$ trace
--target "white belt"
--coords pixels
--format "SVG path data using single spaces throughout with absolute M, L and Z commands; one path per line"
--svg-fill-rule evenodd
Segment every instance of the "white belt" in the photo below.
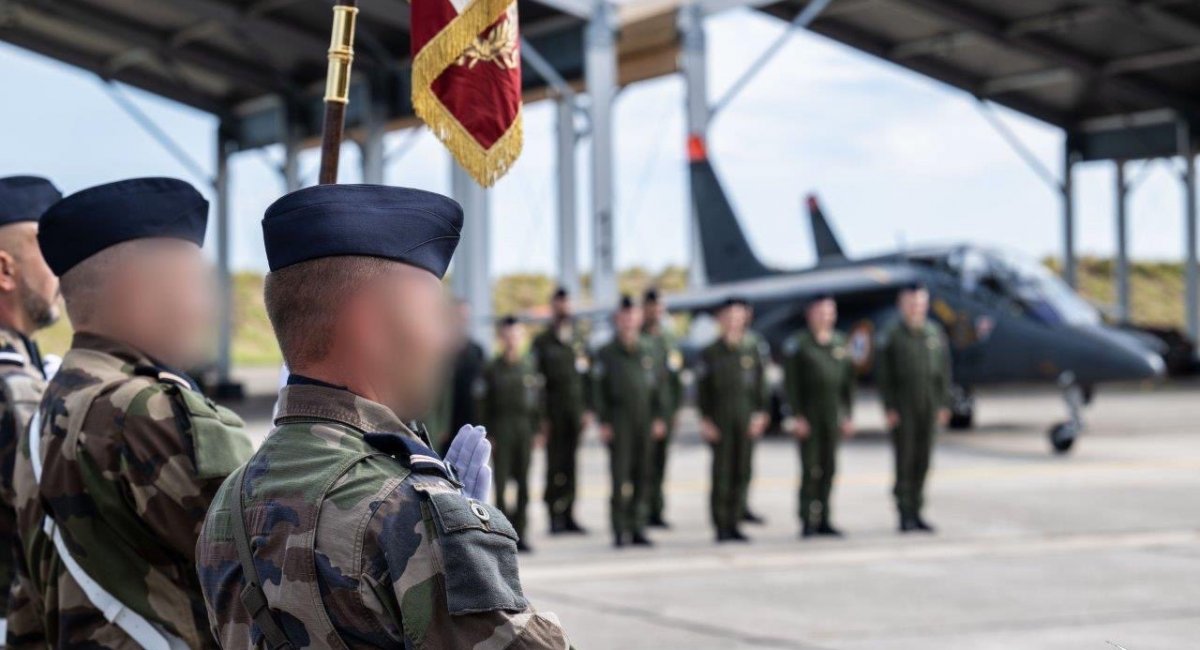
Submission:
M 53 541 L 62 563 L 92 604 L 101 611 L 107 620 L 122 630 L 137 643 L 148 650 L 169 650 L 186 649 L 187 645 L 182 639 L 169 633 L 126 606 L 87 574 L 70 553 L 59 529 L 51 517 L 47 516 L 43 519 L 43 530 Z M 36 480 L 40 486 L 42 472 L 42 463 L 40 445 L 41 413 L 37 411 L 30 422 L 30 455 Z

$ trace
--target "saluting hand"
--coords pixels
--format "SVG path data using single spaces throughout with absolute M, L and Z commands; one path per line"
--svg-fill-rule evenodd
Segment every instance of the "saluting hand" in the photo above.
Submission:
M 456 435 L 446 455 L 445 462 L 453 467 L 455 473 L 463 485 L 463 493 L 474 500 L 488 501 L 492 482 L 492 469 L 489 463 L 491 452 L 491 444 L 486 437 L 486 428 L 478 426 L 464 425 Z

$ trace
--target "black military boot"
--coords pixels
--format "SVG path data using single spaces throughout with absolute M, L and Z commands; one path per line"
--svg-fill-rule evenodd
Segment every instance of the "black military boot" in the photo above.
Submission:
M 670 524 L 663 518 L 661 514 L 656 514 L 649 517 L 648 526 L 656 528 L 669 529 L 671 528 Z
M 818 534 L 818 528 L 809 522 L 805 521 L 802 526 L 801 537 L 808 538 Z
M 748 509 L 743 512 L 741 519 L 742 522 L 757 525 L 766 525 L 766 519 Z
M 563 522 L 564 532 L 576 534 L 586 534 L 587 530 L 579 524 L 577 523 L 572 514 L 567 514 L 563 516 Z
M 921 532 L 932 533 L 936 532 L 935 528 L 923 519 L 919 514 L 913 517 L 915 529 Z
M 550 532 L 552 535 L 556 535 L 568 532 L 563 515 L 552 514 L 550 518 Z
M 716 542 L 721 543 L 732 541 L 734 539 L 732 534 L 729 530 L 725 529 L 718 529 L 716 533 Z
M 816 528 L 816 534 L 824 536 L 839 537 L 843 537 L 843 533 L 839 530 L 831 525 L 826 519 Z
M 623 548 L 626 544 L 626 539 L 624 533 L 614 533 L 613 544 L 614 548 Z
M 630 541 L 633 546 L 640 546 L 651 547 L 655 544 L 641 531 L 637 531 L 632 534 Z
M 738 529 L 734 527 L 734 529 L 730 531 L 731 541 L 746 543 L 744 542 L 749 542 L 752 540 Z
M 914 532 L 918 530 L 918 526 L 916 517 L 909 515 L 901 515 L 899 529 L 903 533 Z

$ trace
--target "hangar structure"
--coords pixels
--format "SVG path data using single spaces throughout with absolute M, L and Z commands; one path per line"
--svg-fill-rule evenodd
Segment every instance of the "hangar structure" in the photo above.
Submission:
M 1021 156 L 1061 195 L 1064 277 L 1074 282 L 1076 231 L 1072 171 L 1081 162 L 1110 161 L 1116 166 L 1117 313 L 1129 316 L 1127 194 L 1135 184 L 1125 172 L 1129 161 L 1165 158 L 1177 168 L 1183 190 L 1188 332 L 1195 340 L 1200 331 L 1194 155 L 1200 135 L 1200 5 L 1188 0 L 628 0 L 519 0 L 526 101 L 556 101 L 559 270 L 563 283 L 578 289 L 575 151 L 579 139 L 589 137 L 594 300 L 601 305 L 616 300 L 612 103 L 622 85 L 681 71 L 686 81 L 689 136 L 703 140 L 711 120 L 781 51 L 789 32 L 784 32 L 725 94 L 714 100 L 708 96 L 704 17 L 734 7 L 750 7 L 968 92 L 985 108 L 997 103 L 1061 128 L 1066 135 L 1060 171 L 1047 170 L 998 120 L 993 123 Z M 229 245 L 230 219 L 228 160 L 239 152 L 279 144 L 286 153 L 279 172 L 288 190 L 301 187 L 298 152 L 318 143 L 331 2 L 309 0 L 0 0 L 0 39 L 217 116 L 217 156 L 210 179 L 215 196 L 216 248 L 223 297 L 219 379 L 228 380 L 232 329 Z M 382 183 L 388 159 L 383 137 L 388 131 L 418 126 L 410 102 L 408 7 L 406 0 L 360 0 L 359 34 L 347 128 L 350 139 L 360 147 L 364 181 Z M 452 166 L 452 189 L 467 213 L 467 228 L 453 274 L 456 290 L 474 305 L 481 333 L 489 330 L 488 197 L 460 168 Z M 147 124 L 148 130 L 171 149 L 170 137 Z M 695 282 L 704 281 L 699 256 L 694 256 Z

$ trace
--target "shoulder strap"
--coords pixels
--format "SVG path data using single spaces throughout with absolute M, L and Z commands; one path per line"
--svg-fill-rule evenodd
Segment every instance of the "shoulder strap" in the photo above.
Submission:
M 243 605 L 258 626 L 271 650 L 293 650 L 296 646 L 292 644 L 270 608 L 258 571 L 254 563 L 250 537 L 245 526 L 244 487 L 244 473 L 249 463 L 241 465 L 232 478 L 236 492 L 235 511 L 233 515 L 233 535 L 244 577 L 245 585 L 239 597 Z M 387 455 L 382 453 L 368 452 L 353 455 L 347 458 L 329 475 L 318 496 L 315 503 L 311 505 L 313 533 L 307 536 L 307 552 L 315 569 L 315 528 L 319 519 L 319 512 L 325 496 L 340 477 L 356 464 L 369 457 Z M 315 631 L 314 637 L 337 639 L 340 645 L 345 648 L 322 606 L 317 613 L 315 624 L 326 629 Z M 318 604 L 322 602 L 315 579 L 310 585 L 313 592 L 313 602 Z

